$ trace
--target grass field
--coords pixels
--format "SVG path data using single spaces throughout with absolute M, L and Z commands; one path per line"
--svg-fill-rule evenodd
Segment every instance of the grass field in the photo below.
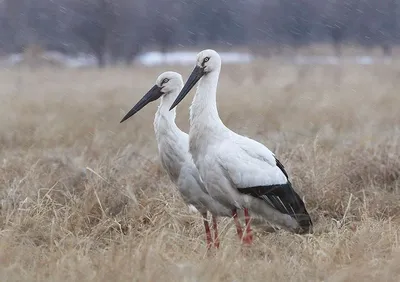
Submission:
M 197 214 L 190 214 L 177 192 L 160 166 L 153 130 L 153 116 L 158 103 L 154 103 L 123 124 L 118 123 L 124 115 L 153 84 L 157 75 L 167 69 L 155 68 L 119 68 L 100 70 L 0 70 L 0 281 L 292 281 L 400 281 L 400 249 L 399 242 L 400 220 L 400 64 L 367 66 L 346 65 L 336 66 L 294 66 L 268 61 L 246 66 L 223 66 L 220 80 L 218 100 L 221 118 L 229 128 L 262 142 L 276 153 L 292 177 L 295 187 L 304 198 L 315 224 L 315 234 L 301 236 L 282 231 L 269 233 L 258 230 L 253 246 L 241 249 L 231 219 L 220 219 L 221 247 L 219 251 L 207 255 L 201 219 Z M 188 127 L 188 106 L 194 93 L 178 106 L 177 124 L 186 131 Z M 185 79 L 193 67 L 167 68 L 181 72 Z

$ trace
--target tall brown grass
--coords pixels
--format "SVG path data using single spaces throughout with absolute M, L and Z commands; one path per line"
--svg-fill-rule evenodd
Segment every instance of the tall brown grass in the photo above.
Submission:
M 152 123 L 157 101 L 123 124 L 118 124 L 121 118 L 153 84 L 157 75 L 167 68 L 118 68 L 101 70 L 1 70 L 0 82 L 0 281 L 337 281 L 398 281 L 400 274 L 399 232 L 400 228 L 400 111 L 400 64 L 376 66 L 315 66 L 301 67 L 268 61 L 246 66 L 224 65 L 220 81 L 218 99 L 220 114 L 226 125 L 237 132 L 257 139 L 273 150 L 286 167 L 296 188 L 304 198 L 315 223 L 315 234 L 301 236 L 282 231 L 268 233 L 258 230 L 253 246 L 244 249 L 239 245 L 231 219 L 220 219 L 221 249 L 207 255 L 201 219 L 197 214 L 190 213 L 159 164 Z M 189 97 L 178 108 L 178 124 L 187 131 Z M 192 67 L 169 68 L 187 76 Z

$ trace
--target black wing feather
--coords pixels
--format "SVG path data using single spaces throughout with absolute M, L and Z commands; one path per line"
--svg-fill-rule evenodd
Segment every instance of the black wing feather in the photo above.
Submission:
M 285 175 L 288 180 L 289 178 L 289 177 L 287 173 L 284 168 L 283 164 L 275 157 L 276 163 L 276 164 L 284 174 Z
M 304 203 L 298 194 L 294 190 L 282 163 L 276 158 L 276 164 L 281 170 L 289 181 L 285 184 L 281 184 L 260 186 L 242 188 L 238 188 L 238 192 L 250 195 L 254 197 L 259 198 L 265 201 L 276 209 L 280 212 L 284 214 L 288 214 L 297 221 L 302 229 L 301 233 L 309 232 L 313 224 L 310 216 L 307 211 Z

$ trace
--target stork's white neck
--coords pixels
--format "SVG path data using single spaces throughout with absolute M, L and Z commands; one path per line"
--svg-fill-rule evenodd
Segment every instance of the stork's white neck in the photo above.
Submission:
M 206 74 L 200 79 L 194 99 L 190 108 L 190 124 L 191 132 L 197 125 L 202 125 L 203 130 L 207 128 L 210 129 L 225 127 L 220 118 L 218 112 L 216 101 L 216 95 L 220 69 L 215 70 Z
M 175 125 L 176 112 L 175 108 L 170 111 L 169 109 L 172 104 L 177 96 L 178 92 L 174 93 L 170 93 L 161 97 L 161 101 L 159 106 L 155 115 L 154 124 L 154 128 L 156 135 L 156 139 L 157 137 L 158 141 L 161 135 L 176 135 L 176 132 L 181 130 Z
M 178 94 L 178 92 L 174 92 L 176 93 L 169 93 L 165 95 L 164 94 L 161 98 L 160 104 L 158 108 L 157 113 L 164 116 L 170 120 L 174 121 L 176 116 L 176 108 L 175 108 L 170 111 L 169 109 L 173 103 Z
M 176 113 L 175 109 L 168 111 L 178 94 L 178 90 L 176 93 L 170 93 L 164 96 L 162 96 L 161 101 L 155 116 L 154 123 L 154 127 L 161 163 L 173 182 L 177 182 L 183 163 L 186 161 L 188 152 L 188 138 L 186 134 L 179 129 L 175 122 Z

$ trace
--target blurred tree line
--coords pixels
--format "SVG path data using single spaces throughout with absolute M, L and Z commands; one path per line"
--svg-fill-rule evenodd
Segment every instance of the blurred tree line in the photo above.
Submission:
M 37 44 L 49 49 L 66 53 L 89 52 L 97 56 L 99 67 L 108 62 L 124 61 L 129 64 L 137 54 L 145 48 L 157 48 L 164 52 L 173 47 L 205 46 L 209 45 L 240 46 L 245 45 L 255 50 L 272 47 L 279 50 L 283 45 L 295 48 L 316 42 L 331 42 L 339 56 L 342 42 L 356 43 L 366 46 L 381 46 L 386 54 L 390 54 L 391 46 L 398 43 L 400 27 L 399 16 L 399 0 L 216 0 L 25 0 L 0 0 L 0 51 L 4 53 L 21 52 L 26 46 Z

